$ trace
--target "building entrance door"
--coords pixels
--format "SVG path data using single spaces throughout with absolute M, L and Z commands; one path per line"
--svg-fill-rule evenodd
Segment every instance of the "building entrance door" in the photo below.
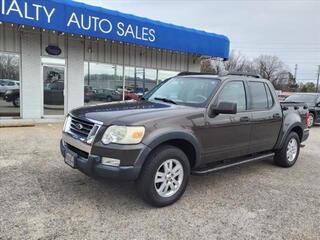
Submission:
M 65 91 L 65 66 L 61 65 L 54 65 L 42 64 L 43 82 L 43 116 L 61 116 L 65 115 L 65 100 L 66 96 Z

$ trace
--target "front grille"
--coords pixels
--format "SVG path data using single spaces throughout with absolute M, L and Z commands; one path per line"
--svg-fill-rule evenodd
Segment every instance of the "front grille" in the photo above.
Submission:
M 88 138 L 89 135 L 95 124 L 89 121 L 74 117 L 74 116 L 71 117 L 70 126 L 70 131 L 75 134 L 80 136 L 81 137 Z
M 75 153 L 79 156 L 81 156 L 83 158 L 88 159 L 89 154 L 71 145 L 67 143 L 66 144 L 66 145 L 68 148 L 69 149 Z

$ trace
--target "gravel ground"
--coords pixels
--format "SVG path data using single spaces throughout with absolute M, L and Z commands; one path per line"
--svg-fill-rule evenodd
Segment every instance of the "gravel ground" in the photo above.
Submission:
M 192 177 L 188 188 L 182 199 L 172 206 L 160 209 L 151 208 L 139 199 L 135 190 L 134 183 L 105 180 L 94 180 L 65 165 L 59 151 L 59 140 L 62 124 L 46 124 L 27 128 L 0 128 L 0 239 L 229 239 L 320 239 L 320 126 L 313 128 L 309 139 L 301 150 L 300 159 L 292 169 L 285 169 L 274 166 L 269 160 L 233 168 L 203 177 Z

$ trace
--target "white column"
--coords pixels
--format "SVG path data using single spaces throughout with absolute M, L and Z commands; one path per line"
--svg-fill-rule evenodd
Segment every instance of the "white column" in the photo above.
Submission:
M 84 43 L 82 40 L 69 38 L 68 40 L 68 44 L 67 71 L 67 91 L 66 89 L 67 97 L 67 113 L 74 108 L 80 107 L 84 105 Z
M 22 118 L 27 119 L 41 119 L 42 95 L 42 89 L 41 64 L 41 60 L 40 56 L 41 52 L 40 47 L 40 33 L 34 33 L 22 32 L 21 35 L 21 104 Z

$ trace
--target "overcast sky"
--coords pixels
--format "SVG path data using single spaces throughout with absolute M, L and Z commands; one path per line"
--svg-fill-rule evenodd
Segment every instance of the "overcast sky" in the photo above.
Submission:
M 298 81 L 316 81 L 317 65 L 320 65 L 320 0 L 302 0 L 298 1 L 286 0 L 172 0 L 78 0 L 86 3 L 141 16 L 157 20 L 225 35 L 229 37 L 231 41 L 231 49 L 234 49 L 251 58 L 253 58 L 261 54 L 271 54 L 279 56 L 293 73 L 295 64 L 298 64 Z

